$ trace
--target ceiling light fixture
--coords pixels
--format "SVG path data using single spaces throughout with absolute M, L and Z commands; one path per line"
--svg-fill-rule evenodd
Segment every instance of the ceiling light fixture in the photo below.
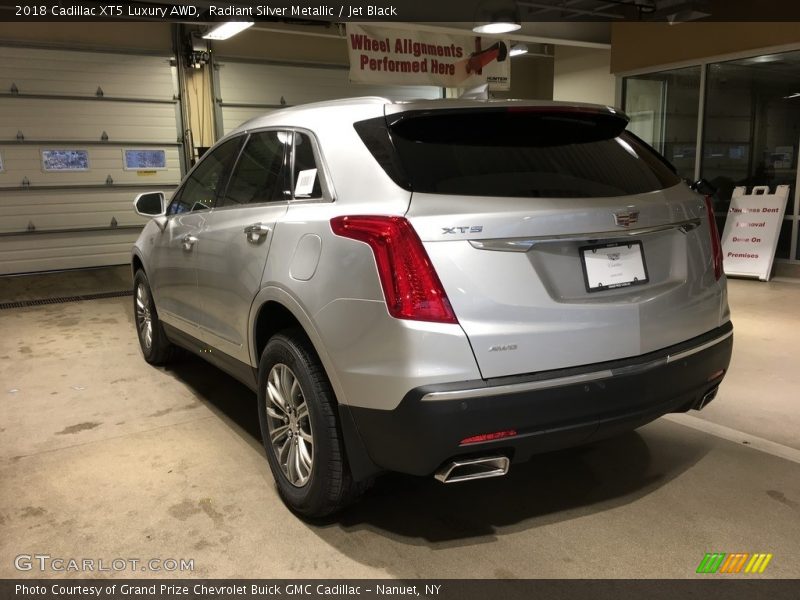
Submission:
M 474 33 L 488 34 L 500 34 L 515 31 L 520 29 L 521 25 L 518 23 L 498 21 L 498 22 L 476 24 L 473 28 Z
M 669 25 L 674 25 L 686 22 L 700 20 L 711 16 L 711 14 L 706 12 L 693 10 L 684 10 L 668 15 L 667 16 L 667 21 Z
M 220 23 L 202 35 L 203 39 L 220 40 L 226 40 L 254 25 L 254 21 L 233 21 L 229 22 Z
M 522 43 L 513 44 L 509 53 L 511 57 L 527 54 L 529 50 L 527 45 Z
M 483 34 L 500 34 L 515 31 L 521 28 L 519 13 L 516 2 L 510 2 L 507 0 L 482 0 L 478 5 L 476 11 L 473 32 Z

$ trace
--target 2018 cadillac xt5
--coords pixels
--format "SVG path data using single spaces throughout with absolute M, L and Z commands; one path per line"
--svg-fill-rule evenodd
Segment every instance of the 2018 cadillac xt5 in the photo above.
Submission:
M 153 216 L 133 248 L 136 322 L 144 358 L 155 365 L 168 361 L 174 344 L 193 350 L 256 390 L 264 445 L 281 496 L 294 511 L 311 517 L 330 513 L 353 499 L 376 473 L 391 470 L 453 482 L 505 474 L 510 465 L 540 452 L 583 443 L 642 425 L 666 413 L 699 409 L 713 397 L 730 363 L 732 335 L 719 240 L 708 200 L 685 185 L 667 161 L 629 131 L 626 116 L 608 107 L 524 101 L 427 101 L 397 104 L 381 98 L 361 98 L 288 108 L 248 122 L 217 143 L 187 175 L 168 203 L 162 193 L 142 194 L 135 202 L 138 213 Z

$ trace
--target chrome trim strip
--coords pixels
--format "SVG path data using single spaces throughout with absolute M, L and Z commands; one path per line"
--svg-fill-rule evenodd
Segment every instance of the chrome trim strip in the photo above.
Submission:
M 428 393 L 422 397 L 421 401 L 461 400 L 479 397 L 489 397 L 507 394 L 547 389 L 580 383 L 585 383 L 646 370 L 682 359 L 705 350 L 727 339 L 733 335 L 733 330 L 723 335 L 698 346 L 676 354 L 656 359 L 648 363 L 598 371 L 583 374 L 552 379 L 490 387 Z
M 455 400 L 466 399 L 476 397 L 488 397 L 512 393 L 537 390 L 593 381 L 608 378 L 613 375 L 609 369 L 585 374 L 538 381 L 475 389 L 434 392 L 424 395 L 421 401 Z
M 729 331 L 729 332 L 720 337 L 701 345 L 674 355 L 669 355 L 667 358 L 667 364 L 687 357 L 700 352 L 717 344 L 732 336 L 734 331 Z
M 608 239 L 632 237 L 676 229 L 686 233 L 700 226 L 701 222 L 700 218 L 693 218 L 685 221 L 629 230 L 609 231 L 554 235 L 519 238 L 506 238 L 475 240 L 468 240 L 475 249 L 510 252 L 526 252 L 537 244 L 560 241 L 584 241 L 600 239 Z

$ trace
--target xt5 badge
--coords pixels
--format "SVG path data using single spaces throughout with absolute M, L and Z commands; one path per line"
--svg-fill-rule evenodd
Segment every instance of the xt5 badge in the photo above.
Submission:
M 483 226 L 458 226 L 454 227 L 442 227 L 442 234 L 452 234 L 479 233 L 483 231 Z

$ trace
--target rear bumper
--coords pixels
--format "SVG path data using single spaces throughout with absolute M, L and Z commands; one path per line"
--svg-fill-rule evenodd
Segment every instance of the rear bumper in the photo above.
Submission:
M 446 460 L 454 457 L 490 453 L 506 454 L 515 462 L 525 461 L 534 454 L 581 444 L 639 427 L 667 413 L 699 408 L 712 398 L 728 367 L 732 353 L 733 329 L 730 322 L 724 326 L 681 344 L 634 358 L 521 376 L 426 386 L 411 390 L 393 411 L 349 407 L 350 414 L 369 458 L 378 468 L 418 475 L 429 475 Z M 476 435 L 514 430 L 517 435 L 498 440 L 462 445 L 460 441 Z

